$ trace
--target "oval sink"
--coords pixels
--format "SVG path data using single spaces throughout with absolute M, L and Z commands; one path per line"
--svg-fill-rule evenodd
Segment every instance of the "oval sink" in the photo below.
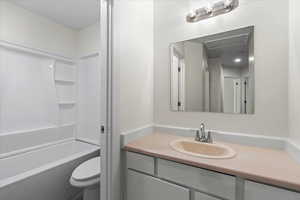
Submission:
M 170 142 L 170 145 L 174 150 L 179 152 L 198 157 L 214 159 L 226 159 L 234 157 L 237 153 L 231 148 L 222 144 L 216 143 L 211 144 L 207 143 L 198 142 L 193 140 L 185 139 L 181 139 Z

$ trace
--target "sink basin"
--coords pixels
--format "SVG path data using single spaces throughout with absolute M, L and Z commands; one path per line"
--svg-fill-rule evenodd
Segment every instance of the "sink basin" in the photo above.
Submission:
M 205 158 L 214 159 L 226 159 L 234 157 L 236 153 L 233 149 L 229 147 L 219 143 L 212 143 L 214 144 L 204 143 L 198 142 L 191 139 L 180 139 L 171 142 L 170 145 L 174 150 L 188 155 Z

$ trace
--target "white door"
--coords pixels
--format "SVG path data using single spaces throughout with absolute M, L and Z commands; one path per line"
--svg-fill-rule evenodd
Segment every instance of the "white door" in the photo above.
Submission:
M 230 78 L 226 78 L 225 76 L 224 81 L 224 112 L 227 113 L 233 113 L 234 111 L 234 95 L 233 84 L 233 80 Z
M 181 57 L 176 53 L 174 49 L 171 50 L 172 53 L 171 58 L 171 109 L 174 111 L 184 111 L 185 109 L 185 63 L 183 58 L 179 58 Z
M 241 99 L 242 101 L 241 96 L 241 80 L 239 79 L 234 79 L 233 82 L 234 98 L 234 113 L 241 113 Z
M 178 111 L 179 109 L 178 103 L 179 101 L 179 69 L 179 58 L 175 55 L 172 56 L 171 71 L 171 85 L 172 83 L 171 92 L 171 107 L 173 111 Z
M 180 103 L 179 110 L 180 111 L 184 111 L 185 109 L 185 64 L 184 59 L 180 59 L 179 62 L 179 70 L 180 68 L 179 75 L 179 96 L 178 98 Z
M 230 77 L 225 77 L 224 80 L 224 112 L 227 113 L 241 113 L 242 104 L 241 85 L 241 80 L 239 79 L 234 78 Z

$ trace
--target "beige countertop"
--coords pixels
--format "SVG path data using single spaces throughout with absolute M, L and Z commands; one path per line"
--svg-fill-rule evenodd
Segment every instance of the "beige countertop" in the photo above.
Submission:
M 232 148 L 238 153 L 234 158 L 228 159 L 206 159 L 192 156 L 181 153 L 174 150 L 169 146 L 170 142 L 176 139 L 183 138 L 185 137 L 156 133 L 138 139 L 128 144 L 124 148 L 124 150 L 144 154 L 155 157 L 169 160 L 193 166 L 207 169 L 244 178 L 250 180 L 273 185 L 293 190 L 300 191 L 300 164 L 293 159 L 288 153 L 284 151 L 264 148 L 227 143 L 223 143 Z

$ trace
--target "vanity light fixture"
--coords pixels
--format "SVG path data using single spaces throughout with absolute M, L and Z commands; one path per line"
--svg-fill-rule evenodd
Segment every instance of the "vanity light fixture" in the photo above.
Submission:
M 233 10 L 238 7 L 239 3 L 239 0 L 218 0 L 220 1 L 216 1 L 213 3 L 206 3 L 208 4 L 202 7 L 191 11 L 186 17 L 187 22 L 197 22 L 201 20 L 216 16 L 222 14 L 227 13 Z
M 235 58 L 234 61 L 235 63 L 239 63 L 243 60 L 240 58 Z

